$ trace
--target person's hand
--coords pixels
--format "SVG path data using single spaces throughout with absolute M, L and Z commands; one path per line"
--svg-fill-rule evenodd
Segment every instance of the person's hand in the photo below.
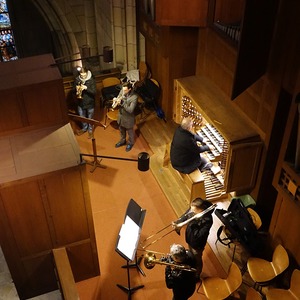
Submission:
M 212 145 L 208 145 L 209 149 L 211 150 L 215 150 L 215 147 Z
M 209 142 L 209 139 L 204 137 L 202 141 L 202 143 L 203 143 L 207 144 L 205 143 Z
M 172 224 L 172 226 L 174 229 L 178 227 L 178 224 L 173 221 Z
M 87 86 L 85 85 L 81 85 L 82 90 L 87 90 Z

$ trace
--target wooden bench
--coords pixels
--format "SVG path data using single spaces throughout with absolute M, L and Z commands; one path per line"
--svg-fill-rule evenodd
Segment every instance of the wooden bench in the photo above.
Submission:
M 206 199 L 205 187 L 204 182 L 204 178 L 200 170 L 198 169 L 197 169 L 191 173 L 187 174 L 182 173 L 174 169 L 171 164 L 170 159 L 170 151 L 171 143 L 167 143 L 166 146 L 163 162 L 163 167 L 167 167 L 171 171 L 173 175 L 179 177 L 184 184 L 188 191 L 190 202 L 194 199 L 198 197 L 201 197 L 202 199 Z
M 60 248 L 52 249 L 52 252 L 54 257 L 55 265 L 59 282 L 60 288 L 60 290 L 63 295 L 63 299 L 66 300 L 75 300 L 80 299 L 79 296 L 76 286 L 72 271 L 68 257 L 65 247 Z

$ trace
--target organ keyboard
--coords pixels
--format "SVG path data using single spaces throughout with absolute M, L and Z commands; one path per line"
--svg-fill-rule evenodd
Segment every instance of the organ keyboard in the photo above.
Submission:
M 194 118 L 195 132 L 208 140 L 207 144 L 212 145 L 214 149 L 201 154 L 214 164 L 212 169 L 202 172 L 205 179 L 205 191 L 207 199 L 212 200 L 230 192 L 245 193 L 249 193 L 255 185 L 262 144 L 260 137 L 251 123 L 242 113 L 229 98 L 227 99 L 221 90 L 206 78 L 199 76 L 192 76 L 179 79 L 176 79 L 174 84 L 175 88 L 174 111 L 173 118 L 176 123 L 180 123 L 183 116 L 190 116 Z

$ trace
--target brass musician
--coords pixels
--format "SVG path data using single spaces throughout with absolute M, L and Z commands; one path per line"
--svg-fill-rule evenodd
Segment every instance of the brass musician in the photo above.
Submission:
M 182 299 L 187 299 L 192 296 L 195 290 L 196 284 L 196 272 L 188 272 L 187 270 L 183 270 L 178 268 L 173 268 L 168 264 L 165 269 L 165 280 L 167 288 L 172 289 L 173 291 L 173 300 Z M 170 263 L 175 264 L 184 265 L 188 265 L 195 268 L 196 263 L 193 254 L 183 246 L 179 244 L 174 244 L 170 246 L 170 256 L 166 258 Z
M 185 240 L 189 246 L 189 249 L 195 256 L 197 264 L 197 277 L 199 278 L 202 271 L 203 264 L 202 257 L 203 252 L 206 245 L 209 233 L 213 223 L 213 219 L 212 217 L 213 209 L 200 218 L 196 218 L 191 221 L 191 216 L 199 214 L 213 206 L 211 202 L 204 200 L 200 198 L 195 198 L 191 203 L 190 207 L 185 214 L 184 214 L 176 221 L 172 224 L 176 231 L 180 230 L 181 227 L 185 225 L 185 221 L 189 219 L 190 220 L 187 225 L 185 232 Z
M 89 70 L 84 67 L 77 68 L 79 73 L 74 82 L 73 93 L 76 94 L 76 100 L 78 115 L 85 118 L 93 119 L 95 106 L 96 84 L 95 80 L 90 70 Z M 88 138 L 93 138 L 93 133 L 94 129 L 92 124 L 87 122 L 81 122 L 81 129 L 76 131 L 77 135 L 81 135 L 88 131 Z
M 131 150 L 134 144 L 135 140 L 135 134 L 133 129 L 135 122 L 135 109 L 137 105 L 138 96 L 135 92 L 131 83 L 126 81 L 122 86 L 122 90 L 120 92 L 115 105 L 120 105 L 120 108 L 118 112 L 118 117 L 117 122 L 119 126 L 120 136 L 120 140 L 115 145 L 116 148 L 126 145 L 125 151 L 127 152 Z M 126 141 L 126 134 L 128 137 L 128 141 Z
M 148 247 L 152 245 L 173 231 L 176 231 L 177 234 L 180 235 L 180 231 L 182 227 L 189 224 L 189 223 L 204 217 L 205 215 L 209 213 L 211 214 L 213 211 L 217 206 L 216 204 L 211 204 L 213 205 L 207 205 L 207 208 L 198 213 L 195 214 L 191 209 L 188 209 L 186 213 L 181 216 L 178 220 L 174 221 L 170 224 L 161 229 L 157 232 L 149 236 L 141 242 L 142 249 L 144 250 Z M 165 230 L 170 226 L 174 228 L 166 232 Z M 153 240 L 150 243 L 149 240 Z M 160 234 L 159 238 L 157 235 Z M 163 234 L 161 233 L 164 232 Z

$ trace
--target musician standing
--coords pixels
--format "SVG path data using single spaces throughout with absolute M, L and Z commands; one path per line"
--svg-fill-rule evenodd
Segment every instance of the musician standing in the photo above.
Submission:
M 79 75 L 75 78 L 73 90 L 76 94 L 77 102 L 77 107 L 79 116 L 87 118 L 92 119 L 94 115 L 95 103 L 96 87 L 96 83 L 91 71 L 86 69 L 84 66 L 79 69 Z M 93 125 L 86 122 L 82 122 L 82 128 L 76 132 L 77 135 L 81 135 L 88 131 L 88 138 L 93 138 Z
M 206 245 L 210 230 L 212 226 L 213 222 L 212 214 L 213 210 L 211 210 L 199 218 L 196 218 L 190 221 L 187 225 L 185 233 L 185 239 L 189 247 L 190 251 L 194 254 L 197 264 L 197 279 L 200 279 L 200 275 L 202 271 L 203 265 L 202 257 L 204 249 Z M 177 221 L 172 223 L 174 227 L 180 229 L 181 227 L 179 224 L 189 219 L 195 215 L 201 213 L 212 205 L 209 201 L 199 198 L 195 198 L 191 203 L 190 207 L 185 214 L 183 214 Z
M 170 154 L 170 158 L 173 168 L 182 173 L 187 174 L 191 173 L 198 168 L 202 171 L 206 169 L 210 169 L 212 165 L 209 161 L 200 154 L 213 148 L 214 147 L 206 145 L 206 141 L 204 138 L 193 132 L 193 119 L 190 117 L 184 117 L 182 121 L 180 126 L 175 131 L 171 145 Z M 197 142 L 201 143 L 199 146 Z
M 128 142 L 126 148 L 126 152 L 130 151 L 133 146 L 135 141 L 134 132 L 133 128 L 135 123 L 135 110 L 137 103 L 138 99 L 138 95 L 134 92 L 132 84 L 129 82 L 123 83 L 122 89 L 119 94 L 115 100 L 114 106 L 119 105 L 120 107 L 117 121 L 119 125 L 120 135 L 120 141 L 114 146 L 117 148 L 126 145 L 126 131 L 128 134 Z
M 186 300 L 193 295 L 196 285 L 196 276 L 195 272 L 174 268 L 168 265 L 165 270 L 165 280 L 167 288 L 172 289 L 173 291 L 173 300 Z M 172 264 L 187 265 L 192 268 L 195 268 L 195 259 L 193 255 L 190 251 L 185 249 L 184 246 L 177 244 L 173 244 L 170 248 L 170 256 L 167 262 Z

